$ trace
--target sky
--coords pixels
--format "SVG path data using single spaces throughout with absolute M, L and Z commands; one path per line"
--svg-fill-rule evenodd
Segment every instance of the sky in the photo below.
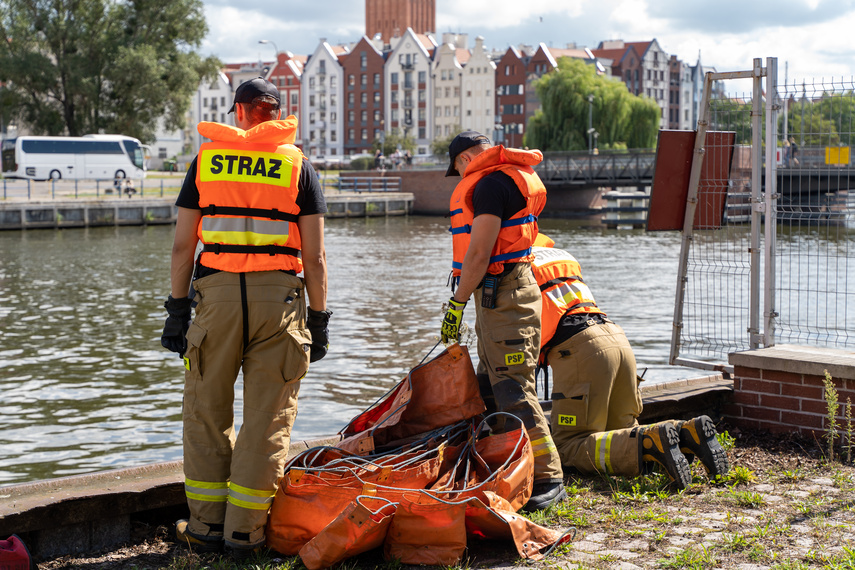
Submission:
M 443 32 L 467 33 L 471 47 L 476 36 L 484 36 L 485 47 L 505 50 L 511 45 L 544 43 L 552 47 L 565 47 L 569 43 L 594 49 L 602 40 L 648 41 L 655 38 L 663 50 L 694 66 L 698 61 L 721 72 L 750 70 L 754 58 L 777 57 L 779 84 L 797 84 L 825 81 L 850 82 L 855 74 L 855 43 L 851 39 L 855 24 L 855 0 L 643 0 L 437 0 L 436 37 L 439 42 Z M 223 62 L 273 60 L 274 48 L 299 54 L 312 54 L 323 38 L 333 45 L 358 41 L 365 32 L 364 0 L 320 0 L 298 1 L 242 0 L 238 8 L 232 0 L 203 0 L 209 31 L 200 51 L 220 58 Z M 751 91 L 750 81 L 745 81 L 745 92 Z M 269 40 L 272 44 L 259 44 L 259 40 Z

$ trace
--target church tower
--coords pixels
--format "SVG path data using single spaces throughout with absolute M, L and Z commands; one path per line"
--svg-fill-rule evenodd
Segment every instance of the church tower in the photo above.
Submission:
M 409 26 L 417 33 L 435 32 L 436 6 L 436 0 L 366 0 L 366 36 L 372 38 L 379 33 L 385 43 L 389 42 L 391 38 L 402 35 Z

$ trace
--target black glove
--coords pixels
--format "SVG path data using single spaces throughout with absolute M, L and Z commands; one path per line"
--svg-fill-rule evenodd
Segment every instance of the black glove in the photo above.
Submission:
M 192 299 L 188 298 L 175 299 L 170 295 L 164 305 L 169 315 L 165 323 L 161 339 L 162 346 L 170 351 L 178 353 L 183 356 L 186 351 L 186 334 L 190 324 L 191 318 L 191 307 Z
M 309 307 L 306 323 L 312 338 L 310 350 L 310 362 L 314 362 L 323 358 L 327 353 L 329 342 L 329 336 L 328 325 L 332 312 L 328 310 L 322 311 L 315 311 Z

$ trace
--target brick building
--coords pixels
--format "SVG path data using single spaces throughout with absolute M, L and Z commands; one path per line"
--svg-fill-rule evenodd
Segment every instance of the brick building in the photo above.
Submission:
M 436 0 L 366 0 L 365 6 L 366 22 L 366 35 L 370 38 L 375 38 L 378 34 L 383 41 L 388 44 L 392 38 L 403 36 L 407 28 L 411 28 L 417 33 L 435 32 L 436 8 Z

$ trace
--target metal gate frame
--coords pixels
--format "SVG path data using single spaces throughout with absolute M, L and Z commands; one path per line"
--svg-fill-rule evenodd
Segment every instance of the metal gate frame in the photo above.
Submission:
M 693 237 L 695 213 L 698 201 L 698 190 L 705 153 L 704 142 L 711 118 L 710 102 L 714 81 L 741 79 L 753 79 L 752 104 L 751 211 L 749 319 L 748 338 L 751 349 L 774 346 L 775 319 L 778 315 L 775 309 L 775 267 L 777 184 L 776 145 L 777 137 L 777 119 L 780 108 L 777 92 L 777 58 L 767 58 L 763 68 L 761 58 L 754 58 L 752 70 L 720 73 L 706 72 L 693 152 L 681 242 L 669 363 L 708 370 L 724 370 L 732 372 L 732 366 L 680 357 L 680 339 L 683 326 L 683 309 L 686 292 L 688 259 Z M 766 171 L 766 192 L 762 192 L 762 155 L 755 149 L 761 149 L 763 144 L 762 120 L 765 116 L 766 132 L 765 149 Z M 760 330 L 760 290 L 761 270 L 764 278 L 763 315 L 763 331 Z M 761 228 L 765 230 L 763 256 L 761 261 Z M 766 77 L 766 90 L 764 95 L 762 80 Z

